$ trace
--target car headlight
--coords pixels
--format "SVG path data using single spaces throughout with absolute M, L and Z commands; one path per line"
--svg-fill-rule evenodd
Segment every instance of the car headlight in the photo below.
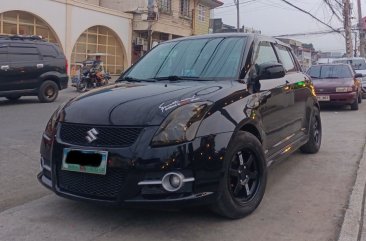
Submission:
M 56 129 L 64 106 L 65 106 L 66 103 L 65 103 L 61 105 L 60 105 L 52 115 L 47 124 L 44 133 L 44 137 L 45 135 L 46 139 L 53 140 L 54 137 L 56 133 Z
M 337 87 L 336 90 L 336 92 L 352 92 L 353 91 L 353 87 Z
M 152 146 L 162 146 L 182 143 L 188 141 L 190 141 L 194 139 L 198 129 L 200 123 L 204 116 L 207 112 L 211 104 L 210 102 L 194 102 L 196 103 L 187 104 L 180 107 L 173 111 L 164 121 L 154 136 L 151 143 Z

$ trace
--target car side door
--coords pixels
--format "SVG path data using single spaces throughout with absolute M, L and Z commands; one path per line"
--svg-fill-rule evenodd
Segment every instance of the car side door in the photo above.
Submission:
M 10 65 L 8 58 L 8 45 L 6 44 L 0 44 L 0 91 L 5 91 L 9 90 L 9 84 L 10 84 L 8 76 Z
M 38 88 L 38 77 L 42 74 L 43 63 L 37 48 L 33 45 L 23 44 L 11 44 L 8 49 L 8 55 L 10 62 L 10 66 L 8 74 L 9 76 L 9 80 L 12 84 L 10 86 L 12 90 L 29 90 Z
M 292 90 L 287 92 L 288 107 L 287 112 L 288 117 L 289 117 L 286 129 L 286 135 L 288 143 L 292 143 L 297 141 L 307 133 L 308 126 L 308 122 L 306 114 L 307 104 L 307 100 L 312 97 L 311 91 L 308 89 L 307 82 L 311 80 L 306 75 L 301 72 L 300 66 L 292 52 L 290 48 L 286 46 L 276 43 L 275 48 L 278 56 L 286 71 L 286 77 L 287 87 Z
M 259 79 L 260 87 L 258 94 L 259 94 L 259 103 L 258 111 L 261 117 L 263 130 L 266 137 L 265 147 L 265 151 L 268 161 L 272 161 L 271 159 L 280 153 L 284 147 L 287 136 L 288 135 L 287 126 L 291 118 L 288 113 L 289 110 L 294 101 L 293 91 L 288 84 L 287 76 L 279 78 L 271 79 Z M 273 43 L 264 41 L 258 43 L 258 46 L 254 56 L 254 65 L 257 70 L 262 64 L 273 63 L 279 64 L 280 62 L 274 48 Z

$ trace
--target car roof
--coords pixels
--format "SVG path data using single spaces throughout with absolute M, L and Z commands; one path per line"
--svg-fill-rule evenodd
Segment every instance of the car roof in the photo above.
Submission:
M 255 33 L 216 33 L 212 34 L 198 35 L 193 36 L 183 37 L 166 41 L 163 43 L 176 42 L 174 41 L 190 40 L 197 39 L 218 38 L 237 37 L 246 37 L 252 40 L 256 39 L 262 41 L 266 41 L 280 44 L 284 46 L 290 47 L 289 45 L 273 37 L 268 36 Z
M 21 43 L 28 44 L 39 44 L 50 45 L 54 45 L 54 43 L 48 42 L 40 37 L 40 36 L 31 35 L 27 36 L 19 35 L 0 35 L 0 42 L 3 43 L 10 43 L 23 44 Z
M 333 61 L 344 60 L 365 60 L 365 58 L 361 57 L 348 57 L 344 58 L 338 58 L 333 60 Z
M 320 64 L 313 65 L 310 67 L 325 66 L 350 66 L 349 64 L 345 63 L 324 63 Z

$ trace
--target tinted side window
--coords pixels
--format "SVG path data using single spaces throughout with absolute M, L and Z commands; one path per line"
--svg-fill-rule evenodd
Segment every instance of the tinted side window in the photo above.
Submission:
M 276 49 L 279 56 L 280 60 L 284 67 L 286 71 L 290 72 L 293 71 L 297 71 L 296 65 L 292 56 L 288 49 L 285 47 L 280 45 L 276 45 Z
M 58 52 L 57 51 L 53 46 L 49 45 L 39 45 L 39 49 L 44 59 L 56 58 L 58 56 Z
M 258 47 L 258 49 L 255 58 L 255 64 L 259 64 L 258 65 L 265 63 L 271 62 L 275 62 L 277 63 L 278 61 L 277 57 L 272 46 L 269 42 L 261 42 Z
M 40 57 L 38 51 L 36 47 L 30 47 L 14 46 L 10 46 L 9 49 L 9 56 L 8 54 L 9 59 L 13 62 L 32 61 L 36 61 L 40 60 Z

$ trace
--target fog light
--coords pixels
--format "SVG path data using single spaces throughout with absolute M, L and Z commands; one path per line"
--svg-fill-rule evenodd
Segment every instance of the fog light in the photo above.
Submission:
M 162 185 L 165 190 L 170 192 L 174 192 L 179 190 L 183 185 L 184 176 L 180 173 L 170 172 L 172 173 L 168 173 L 163 177 L 162 181 Z
M 169 181 L 172 187 L 176 188 L 180 186 L 181 184 L 181 180 L 178 176 L 174 175 L 171 175 L 169 179 Z

